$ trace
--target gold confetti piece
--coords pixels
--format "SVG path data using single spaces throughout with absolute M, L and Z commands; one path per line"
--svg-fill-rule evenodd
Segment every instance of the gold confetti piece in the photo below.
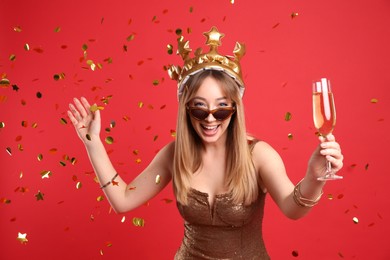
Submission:
M 356 224 L 358 224 L 359 221 L 357 217 L 353 217 L 353 222 Z
M 70 160 L 72 165 L 75 165 L 77 163 L 77 159 L 73 157 L 72 156 L 71 160 Z
M 2 78 L 0 81 L 0 86 L 5 87 L 9 87 L 10 83 L 10 81 L 6 78 Z
M 158 139 L 158 135 L 155 135 L 153 139 L 153 141 L 156 141 Z
M 134 217 L 132 221 L 134 226 L 140 227 L 144 227 L 145 223 L 144 219 L 140 218 L 138 218 Z
M 293 140 L 293 134 L 291 133 L 288 134 L 288 139 L 291 140 Z
M 172 44 L 168 44 L 167 47 L 167 52 L 169 55 L 173 54 L 173 45 Z
M 290 121 L 292 117 L 291 113 L 290 112 L 286 112 L 285 117 L 285 121 Z
M 85 51 L 88 49 L 88 45 L 87 44 L 83 44 L 82 46 L 82 50 Z
M 142 163 L 141 162 L 141 159 L 139 158 L 138 158 L 134 161 L 138 164 Z
M 139 151 L 140 150 L 137 149 L 133 150 L 133 154 L 136 155 L 140 154 L 139 153 Z
M 233 4 L 234 4 L 234 0 L 230 0 L 230 3 Z
M 189 12 L 192 13 L 194 8 L 192 6 L 189 8 Z
M 86 134 L 86 139 L 90 141 L 91 141 L 91 138 L 89 134 Z
M 0 122 L 0 128 L 5 128 L 5 123 L 4 122 Z
M 378 103 L 378 99 L 374 98 L 372 98 L 371 101 L 371 103 L 375 104 Z
M 159 184 L 161 182 L 161 178 L 160 175 L 156 175 L 155 182 L 157 184 Z
M 11 202 L 11 200 L 4 198 L 0 198 L 0 202 L 6 204 L 10 204 Z
M 14 61 L 16 59 L 16 55 L 12 54 L 11 54 L 9 58 L 10 61 Z
M 112 132 L 111 131 L 111 128 L 107 127 L 106 129 L 105 127 L 105 132 L 108 133 Z
M 159 80 L 153 80 L 152 84 L 155 86 L 158 86 L 159 84 Z
M 30 50 L 30 47 L 28 43 L 25 43 L 24 48 L 27 52 L 28 51 Z
M 37 195 L 36 193 L 35 196 L 37 201 L 42 200 L 44 200 L 44 195 L 45 194 L 41 193 L 41 191 L 38 191 Z
M 291 13 L 291 18 L 293 19 L 297 17 L 299 14 L 300 13 L 294 12 Z
M 110 128 L 114 128 L 116 126 L 116 122 L 112 120 L 110 123 Z
M 43 157 L 43 155 L 42 154 L 38 154 L 37 159 L 39 160 L 37 161 L 42 161 Z
M 22 145 L 23 144 L 18 144 L 18 149 L 19 151 L 23 151 L 24 149 Z
M 20 26 L 16 26 L 13 28 L 15 32 L 22 32 L 22 28 Z
M 38 127 L 38 123 L 37 122 L 33 122 L 35 123 L 32 123 L 32 128 L 37 128 Z
M 76 189 L 81 189 L 82 187 L 82 183 L 81 182 L 77 182 L 76 185 Z
M 20 243 L 25 244 L 28 242 L 27 235 L 27 233 L 22 233 L 18 232 L 18 234 L 17 239 Z
M 54 33 L 55 32 L 57 33 L 61 31 L 61 27 L 57 27 L 54 29 Z
M 121 223 L 124 223 L 126 219 L 126 216 L 123 216 L 121 220 Z
M 65 118 L 61 118 L 60 120 L 61 124 L 66 125 L 67 124 L 67 120 Z
M 108 247 L 112 247 L 112 242 L 106 242 L 106 246 Z
M 101 101 L 105 104 L 107 105 L 112 97 L 112 95 L 109 95 L 109 96 L 101 98 Z
M 144 104 L 141 100 L 139 103 L 138 101 L 138 107 L 141 108 L 145 105 Z
M 58 162 L 60 163 L 60 165 L 64 167 L 65 165 L 66 167 L 66 163 L 62 161 Z
M 28 126 L 28 122 L 26 121 L 22 121 L 21 124 L 23 127 L 27 127 Z
M 47 178 L 49 178 L 52 174 L 50 170 L 43 170 L 45 171 L 41 171 L 40 174 L 42 179 Z
M 329 200 L 333 200 L 333 194 L 328 194 L 327 197 Z
M 176 131 L 171 129 L 170 131 L 170 135 L 173 137 L 176 137 Z
M 109 136 L 105 138 L 105 142 L 108 144 L 113 144 L 114 140 L 113 137 Z
M 126 39 L 127 41 L 131 41 L 134 40 L 135 36 L 136 35 L 133 34 L 129 35 Z
M 90 109 L 91 112 L 94 112 L 98 110 L 104 110 L 104 107 L 102 106 L 98 106 L 95 104 L 91 106 Z
M 111 64 L 113 61 L 111 57 L 107 57 L 109 58 L 104 59 L 104 62 L 108 62 L 106 63 Z
M 102 196 L 98 196 L 97 199 L 97 201 L 100 202 L 104 200 L 104 196 L 100 195 Z
M 6 150 L 9 155 L 12 156 L 11 148 L 9 147 L 7 147 Z

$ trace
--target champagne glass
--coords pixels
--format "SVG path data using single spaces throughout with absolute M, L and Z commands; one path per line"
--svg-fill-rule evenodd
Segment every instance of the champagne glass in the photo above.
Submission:
M 332 133 L 336 123 L 336 114 L 333 93 L 331 87 L 330 80 L 326 78 L 322 78 L 313 82 L 313 114 L 314 124 L 320 135 L 326 138 L 328 134 Z M 331 168 L 331 164 L 328 160 L 326 163 L 326 172 L 324 176 L 318 178 L 318 180 L 336 180 L 341 179 L 344 177 L 335 174 Z

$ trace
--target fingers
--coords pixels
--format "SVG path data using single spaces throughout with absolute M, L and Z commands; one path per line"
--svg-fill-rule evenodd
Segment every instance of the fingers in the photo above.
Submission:
M 82 101 L 80 103 L 80 100 L 76 98 L 74 98 L 74 103 L 76 107 L 78 112 L 81 116 L 83 118 L 87 117 L 90 113 L 91 113 L 89 108 L 90 108 L 88 101 L 87 102 L 85 98 L 81 98 Z M 77 119 L 77 115 L 76 113 L 76 117 Z

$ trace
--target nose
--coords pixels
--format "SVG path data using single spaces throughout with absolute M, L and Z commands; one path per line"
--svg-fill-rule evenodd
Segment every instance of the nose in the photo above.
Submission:
M 209 113 L 205 120 L 205 121 L 210 122 L 216 121 L 216 120 L 212 114 L 213 113 Z

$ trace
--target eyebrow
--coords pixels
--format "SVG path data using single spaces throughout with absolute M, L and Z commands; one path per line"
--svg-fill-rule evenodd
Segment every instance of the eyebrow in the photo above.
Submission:
M 207 100 L 205 98 L 196 96 L 192 99 L 195 100 L 193 99 L 198 99 L 202 100 L 206 102 Z M 214 100 L 217 100 L 215 101 L 227 100 L 227 97 L 220 97 Z

